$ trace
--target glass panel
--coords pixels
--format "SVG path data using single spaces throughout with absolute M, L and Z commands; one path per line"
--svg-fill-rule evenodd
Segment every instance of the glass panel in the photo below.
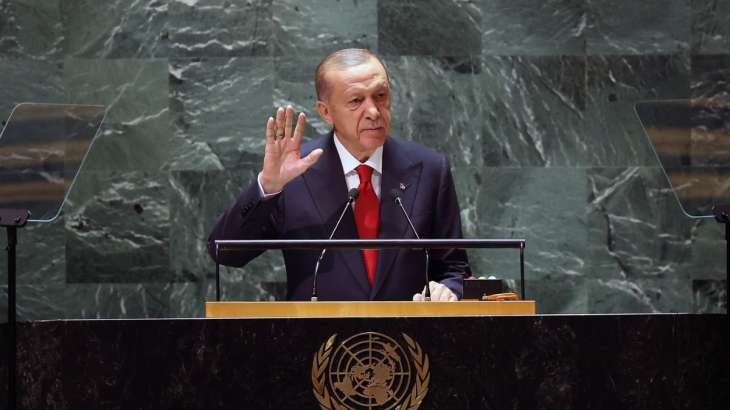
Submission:
M 31 213 L 30 221 L 47 222 L 56 218 L 77 173 L 104 118 L 105 110 L 104 106 L 23 103 L 15 107 L 0 135 L 0 208 L 28 209 Z
M 685 214 L 691 217 L 712 217 L 712 206 L 730 204 L 730 104 L 713 100 L 668 100 L 640 102 L 636 106 L 636 111 L 672 188 Z

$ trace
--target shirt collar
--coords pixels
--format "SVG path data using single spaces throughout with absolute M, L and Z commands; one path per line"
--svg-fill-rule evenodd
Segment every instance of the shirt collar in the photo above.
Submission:
M 368 165 L 375 170 L 378 174 L 382 175 L 382 154 L 383 148 L 382 146 L 378 147 L 368 159 L 363 164 L 349 152 L 339 140 L 338 134 L 334 134 L 334 142 L 345 174 L 355 171 L 356 167 L 362 164 Z

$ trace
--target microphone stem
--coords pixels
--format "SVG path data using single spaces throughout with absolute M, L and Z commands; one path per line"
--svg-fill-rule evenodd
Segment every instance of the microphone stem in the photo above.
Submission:
M 317 290 L 317 275 L 321 261 L 322 261 L 327 250 L 325 247 L 320 254 L 315 266 L 313 278 L 313 285 L 312 292 L 311 301 L 318 301 Z M 328 239 L 331 240 L 333 237 L 347 210 L 351 205 L 355 198 L 352 196 L 350 196 L 345 207 L 343 209 Z
M 430 287 L 429 272 L 429 254 L 428 249 L 424 249 L 426 264 L 426 284 L 424 294 L 424 301 L 431 301 Z M 401 198 L 397 196 L 395 200 L 402 210 L 410 226 L 412 231 L 416 237 L 416 239 L 421 239 L 410 218 L 403 205 Z

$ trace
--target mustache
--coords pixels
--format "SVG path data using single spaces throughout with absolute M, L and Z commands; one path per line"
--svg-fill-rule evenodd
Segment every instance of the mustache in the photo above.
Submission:
M 382 123 L 378 122 L 379 123 L 368 124 L 362 127 L 362 129 L 377 129 L 384 128 L 386 124 Z

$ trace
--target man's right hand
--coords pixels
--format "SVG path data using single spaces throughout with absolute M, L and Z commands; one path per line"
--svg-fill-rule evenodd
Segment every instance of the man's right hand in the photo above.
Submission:
M 301 159 L 300 146 L 306 122 L 306 117 L 304 113 L 300 113 L 297 119 L 295 128 L 292 133 L 292 126 L 294 115 L 294 108 L 290 105 L 285 109 L 278 107 L 275 118 L 269 117 L 266 127 L 266 144 L 263 169 L 260 182 L 265 194 L 280 192 L 288 182 L 302 174 L 319 159 L 323 152 L 322 149 L 315 149 L 305 157 Z

